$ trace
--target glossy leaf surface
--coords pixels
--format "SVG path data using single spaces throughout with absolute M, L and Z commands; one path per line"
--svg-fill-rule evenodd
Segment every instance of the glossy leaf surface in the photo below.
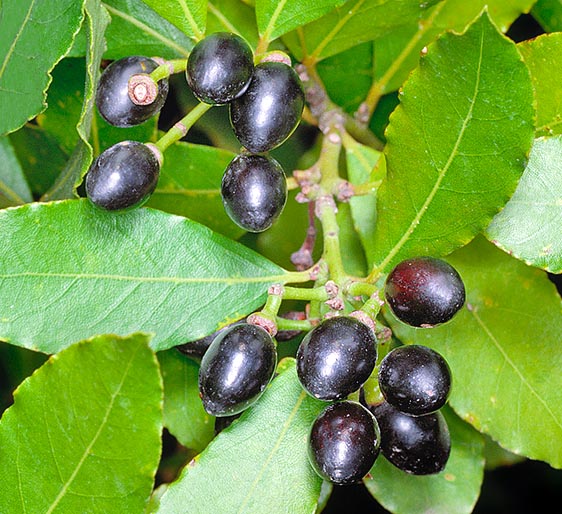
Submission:
M 165 19 L 169 21 L 187 35 L 198 40 L 204 36 L 206 24 L 206 0 L 143 0 L 145 4 L 149 5 L 152 9 Z
M 15 151 L 8 137 L 4 136 L 0 138 L 0 208 L 22 204 L 32 200 L 31 193 Z

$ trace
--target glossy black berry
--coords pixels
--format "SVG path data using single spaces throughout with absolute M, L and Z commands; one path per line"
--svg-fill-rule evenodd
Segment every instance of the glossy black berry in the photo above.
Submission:
M 302 386 L 310 395 L 323 400 L 337 400 L 345 398 L 351 393 L 359 389 L 364 382 L 368 379 L 374 368 L 377 356 L 377 344 L 374 332 L 362 322 L 352 316 L 338 316 L 327 319 L 310 331 L 303 339 L 297 351 L 297 373 Z
M 146 202 L 155 189 L 159 178 L 160 165 L 155 153 L 147 145 L 133 141 L 123 141 L 103 151 L 92 164 L 86 176 L 85 188 L 87 196 L 93 204 L 104 209 L 114 211 L 138 207 Z
M 252 152 L 259 153 L 268 151 L 282 144 L 293 132 L 299 124 L 304 106 L 304 90 L 301 82 L 297 74 L 292 67 L 280 62 L 262 62 L 255 67 L 252 79 L 249 86 L 243 95 L 231 102 L 230 107 L 230 118 L 234 133 L 243 146 Z
M 413 415 L 424 415 L 438 410 L 446 403 L 451 389 L 451 372 L 447 362 L 439 353 L 427 347 L 419 345 L 397 347 L 389 352 L 380 363 L 378 375 L 379 387 L 386 401 L 401 411 Z
M 387 278 L 385 288 L 385 297 L 391 309 L 398 319 L 412 326 L 419 327 L 431 327 L 449 321 L 461 308 L 465 301 L 465 290 L 463 282 L 457 271 L 449 264 L 442 260 L 430 257 L 419 257 L 403 261 L 394 268 Z
M 287 198 L 287 187 L 285 174 L 278 162 L 269 156 L 248 154 L 242 154 L 235 157 L 228 166 L 223 176 L 221 188 L 221 194 L 225 210 L 231 219 L 242 228 L 251 232 L 261 232 L 266 230 L 277 220 L 285 205 Z
M 199 374 L 199 389 L 204 408 L 210 414 L 216 416 L 230 416 L 240 413 L 254 403 L 261 395 L 273 376 L 277 360 L 277 356 L 275 344 L 270 335 L 263 329 L 254 325 L 244 323 L 231 326 L 216 337 L 202 358 Z
M 229 328 L 233 324 L 229 324 L 212 333 L 209 335 L 199 339 L 178 345 L 175 348 L 183 354 L 188 356 L 197 361 L 200 361 L 216 337 L 221 333 Z M 245 322 L 241 320 L 242 321 L 235 322 L 235 324 L 241 324 Z
M 238 35 L 225 32 L 217 32 L 206 37 L 195 45 L 189 56 L 186 71 L 186 77 L 188 84 L 196 97 L 202 102 L 215 105 L 219 105 L 229 103 L 244 92 L 250 83 L 254 67 L 252 50 L 246 41 Z
M 371 412 L 358 403 L 349 401 L 343 401 L 332 404 L 325 408 L 315 420 L 310 431 L 308 449 L 309 459 L 315 471 L 324 479 L 337 484 L 345 485 L 359 482 L 370 470 L 379 454 L 380 442 L 380 433 L 377 421 Z
M 163 79 L 158 82 L 158 90 L 155 98 L 151 103 L 144 105 L 138 105 L 132 101 L 129 92 L 129 79 L 133 76 L 139 74 L 149 74 L 158 66 L 156 62 L 149 58 L 141 56 L 131 56 L 113 62 L 105 69 L 100 78 L 97 89 L 95 102 L 100 114 L 109 124 L 119 127 L 130 127 L 144 122 L 159 112 L 164 104 L 167 96 L 169 87 L 168 79 Z
M 451 448 L 450 434 L 446 420 L 440 411 L 421 416 L 411 416 L 401 412 L 386 402 L 371 408 L 379 424 L 381 436 L 381 451 L 385 458 L 395 466 L 408 473 L 416 475 L 427 475 L 441 472 L 445 467 L 449 457 Z

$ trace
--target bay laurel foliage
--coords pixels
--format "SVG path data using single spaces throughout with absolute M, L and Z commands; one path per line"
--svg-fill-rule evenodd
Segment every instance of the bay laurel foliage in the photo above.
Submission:
M 414 344 L 429 347 L 445 358 L 453 377 L 450 395 L 440 413 L 450 433 L 450 453 L 444 471 L 421 476 L 400 470 L 381 454 L 360 483 L 383 509 L 396 514 L 473 512 L 488 468 L 532 459 L 562 469 L 562 302 L 554 282 L 562 270 L 562 3 L 545 0 L 182 0 L 5 0 L 0 3 L 0 347 L 3 392 L 0 431 L 1 513 L 321 513 L 334 487 L 317 474 L 309 461 L 307 443 L 312 423 L 330 402 L 312 397 L 301 385 L 296 368 L 297 348 L 306 333 L 331 316 L 354 314 L 371 319 L 378 342 L 378 360 L 368 379 L 346 399 L 372 407 L 383 401 L 377 380 L 378 364 L 394 347 Z M 200 103 L 186 83 L 185 66 L 194 46 L 216 31 L 237 34 L 249 45 L 255 63 L 280 60 L 296 71 L 291 87 L 298 99 L 301 82 L 306 106 L 277 106 L 276 112 L 298 111 L 299 126 L 284 129 L 281 143 L 263 153 L 285 171 L 287 190 L 268 229 L 251 233 L 230 218 L 221 199 L 221 182 L 228 165 L 243 151 L 229 120 L 229 106 Z M 202 352 L 188 346 L 241 319 L 265 327 L 274 335 L 278 355 L 274 377 L 242 413 L 216 419 L 204 410 L 198 383 Z M 433 327 L 412 327 L 399 319 L 384 301 L 385 278 L 399 263 L 420 255 L 445 260 L 460 274 L 467 299 L 451 320 Z M 124 140 L 146 143 L 159 154 L 158 182 L 143 205 L 113 213 L 92 204 L 85 190 L 86 173 L 101 153 Z M 111 62 L 131 56 L 156 58 L 158 78 L 170 82 L 163 110 L 142 123 L 126 128 L 112 126 L 99 115 L 95 100 L 101 74 Z M 509 31 L 524 14 L 541 26 L 540 36 L 518 40 Z

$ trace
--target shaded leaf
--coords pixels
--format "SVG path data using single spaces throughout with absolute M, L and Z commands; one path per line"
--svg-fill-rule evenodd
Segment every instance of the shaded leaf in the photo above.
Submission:
M 504 205 L 512 194 L 523 171 L 532 142 L 534 113 L 532 88 L 529 74 L 514 44 L 498 32 L 484 13 L 463 35 L 446 34 L 434 43 L 404 86 L 400 104 L 391 116 L 386 133 L 387 180 L 381 186 L 377 200 L 377 227 L 373 237 L 374 251 L 368 255 L 379 273 L 388 271 L 401 260 L 416 255 L 444 255 L 465 244 L 488 225 L 491 219 Z
M 0 139 L 0 208 L 17 205 L 32 201 L 31 191 L 30 190 L 21 167 L 9 138 L 3 135 Z
M 141 512 L 149 499 L 160 455 L 162 385 L 155 356 L 148 347 L 148 338 L 142 334 L 120 339 L 114 336 L 99 336 L 90 341 L 80 342 L 51 358 L 16 390 L 14 405 L 5 412 L 0 423 L 0 473 L 4 492 L 0 497 L 0 511 L 7 514 L 25 512 Z
M 268 42 L 296 28 L 319 18 L 333 9 L 340 6 L 349 0 L 317 0 L 313 2 L 303 2 L 299 0 L 256 0 L 256 18 L 259 31 L 263 39 Z
M 502 211 L 494 217 L 485 235 L 495 244 L 510 254 L 532 265 L 554 273 L 562 273 L 562 135 L 547 139 L 542 138 L 535 140 L 528 165 L 513 196 Z
M 533 17 L 537 20 L 544 29 L 544 30 L 549 32 L 562 31 L 562 4 L 561 0 L 538 0 L 533 7 L 532 12 Z
M 3 0 L 2 5 L 2 15 L 0 19 L 0 72 L 0 134 L 14 131 L 46 108 L 45 100 L 46 92 L 51 81 L 50 72 L 58 61 L 70 50 L 75 35 L 79 30 L 83 16 L 82 7 L 83 1 L 69 0 L 46 0 L 40 3 L 33 0 Z M 49 44 L 37 44 L 47 40 Z
M 207 3 L 207 33 L 226 31 L 241 35 L 254 49 L 258 45 L 259 36 L 255 21 L 255 12 L 253 8 L 242 0 L 209 0 Z
M 202 402 L 199 396 L 198 381 L 199 366 L 192 360 L 183 355 L 177 349 L 173 348 L 157 354 L 164 383 L 164 425 L 169 431 L 182 445 L 199 453 L 204 449 L 214 436 L 214 418 L 205 412 Z
M 140 331 L 155 334 L 151 344 L 154 349 L 161 350 L 210 334 L 231 317 L 239 318 L 261 305 L 271 284 L 287 280 L 292 276 L 259 255 L 195 222 L 148 208 L 122 213 L 106 212 L 96 208 L 85 199 L 31 205 L 0 211 L 0 231 L 10 252 L 0 257 L 0 338 L 14 344 L 49 353 L 57 352 L 74 341 L 100 333 L 125 334 Z
M 484 475 L 484 460 L 483 456 L 484 442 L 482 435 L 452 413 L 447 407 L 440 411 L 445 415 L 451 436 L 451 453 L 445 469 L 440 473 L 434 475 L 420 476 L 411 475 L 398 469 L 380 455 L 370 473 L 372 477 L 364 480 L 366 487 L 377 500 L 388 510 L 394 514 L 424 514 L 428 512 L 435 514 L 470 514 L 473 510 L 479 495 Z
M 160 501 L 158 513 L 255 512 L 283 513 L 292 512 L 313 512 L 319 497 L 322 480 L 315 473 L 309 463 L 307 453 L 307 436 L 314 419 L 326 404 L 315 399 L 305 393 L 298 380 L 293 359 L 288 359 L 283 371 L 276 377 L 256 404 L 245 411 L 237 422 L 221 432 L 213 442 L 183 470 L 178 480 L 169 486 Z
M 559 350 L 562 333 L 562 302 L 554 286 L 543 271 L 531 268 L 494 247 L 483 238 L 478 236 L 471 244 L 449 256 L 447 260 L 457 269 L 466 286 L 467 304 L 449 323 L 430 329 L 412 329 L 388 316 L 394 331 L 404 342 L 426 345 L 441 353 L 450 365 L 453 378 L 453 386 L 449 403 L 460 416 L 480 431 L 489 435 L 503 447 L 517 454 L 544 461 L 557 468 L 562 467 L 562 382 L 559 371 L 562 364 L 562 354 Z
M 207 6 L 205 0 L 143 0 L 145 4 L 149 5 L 154 11 L 177 27 L 185 34 L 198 40 L 203 39 L 206 25 L 206 14 Z

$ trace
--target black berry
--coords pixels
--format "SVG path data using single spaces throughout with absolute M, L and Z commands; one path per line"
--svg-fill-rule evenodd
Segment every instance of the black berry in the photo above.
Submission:
M 199 339 L 185 343 L 176 346 L 176 349 L 182 353 L 196 360 L 200 361 L 203 356 L 213 341 L 220 333 L 229 328 L 233 324 L 230 324 L 223 327 L 209 335 Z M 239 321 L 234 324 L 241 324 L 245 321 Z
M 282 144 L 293 132 L 299 124 L 304 106 L 304 90 L 301 82 L 297 74 L 292 67 L 280 62 L 262 62 L 255 67 L 253 76 L 249 86 L 243 95 L 232 101 L 230 105 L 230 118 L 234 133 L 243 146 L 252 152 L 259 153 L 268 151 Z
M 156 154 L 147 145 L 133 141 L 123 141 L 103 151 L 92 164 L 86 176 L 85 188 L 87 196 L 93 204 L 104 209 L 113 211 L 138 207 L 146 202 L 155 189 L 159 178 L 160 165 Z
M 371 408 L 379 424 L 381 436 L 381 451 L 385 458 L 395 466 L 408 473 L 416 475 L 426 475 L 438 473 L 444 469 L 450 455 L 451 445 L 449 430 L 445 418 L 440 411 L 421 416 L 411 416 L 401 412 L 386 402 Z
M 276 346 L 270 335 L 263 329 L 257 326 L 244 323 L 233 325 L 222 332 L 215 338 L 202 358 L 199 374 L 199 389 L 204 408 L 210 414 L 216 416 L 230 416 L 240 413 L 254 403 L 261 395 L 273 376 L 277 360 Z
M 167 96 L 169 87 L 168 79 L 163 79 L 158 82 L 158 88 L 156 96 L 151 103 L 138 105 L 132 101 L 129 92 L 129 79 L 133 76 L 139 74 L 149 74 L 158 66 L 156 62 L 149 58 L 141 56 L 131 56 L 113 62 L 105 69 L 100 78 L 97 89 L 95 102 L 100 114 L 109 124 L 119 127 L 130 127 L 144 122 L 159 112 L 164 104 Z
M 357 483 L 369 472 L 379 454 L 380 440 L 380 433 L 377 421 L 371 412 L 358 403 L 349 401 L 342 401 L 330 405 L 317 417 L 312 426 L 309 438 L 309 459 L 315 471 L 324 479 L 334 483 L 343 485 Z
M 278 162 L 269 156 L 248 154 L 242 154 L 235 157 L 228 166 L 223 176 L 221 188 L 222 199 L 226 212 L 235 223 L 246 230 L 252 232 L 261 232 L 267 229 L 277 220 L 285 205 L 287 198 L 287 187 L 285 174 Z
M 374 332 L 362 322 L 352 316 L 338 316 L 327 319 L 309 332 L 303 339 L 297 351 L 297 373 L 302 386 L 310 395 L 323 400 L 337 400 L 345 398 L 351 393 L 359 389 L 364 382 L 368 379 L 374 368 L 377 356 L 377 344 Z
M 385 288 L 386 299 L 396 317 L 405 323 L 417 327 L 431 327 L 448 321 L 458 312 L 465 302 L 465 290 L 463 282 L 457 271 L 445 261 L 430 257 L 419 257 L 403 261 L 394 268 L 387 278 Z
M 245 40 L 237 35 L 224 32 L 217 32 L 206 37 L 195 45 L 189 56 L 186 71 L 186 77 L 188 84 L 196 97 L 202 102 L 215 105 L 219 105 L 229 103 L 244 92 L 250 83 L 254 67 L 252 50 Z
M 378 375 L 379 387 L 386 401 L 401 411 L 413 415 L 424 415 L 440 409 L 447 401 L 451 387 L 451 373 L 448 364 L 441 355 L 428 347 L 417 345 L 397 347 L 386 355 L 380 364 Z

